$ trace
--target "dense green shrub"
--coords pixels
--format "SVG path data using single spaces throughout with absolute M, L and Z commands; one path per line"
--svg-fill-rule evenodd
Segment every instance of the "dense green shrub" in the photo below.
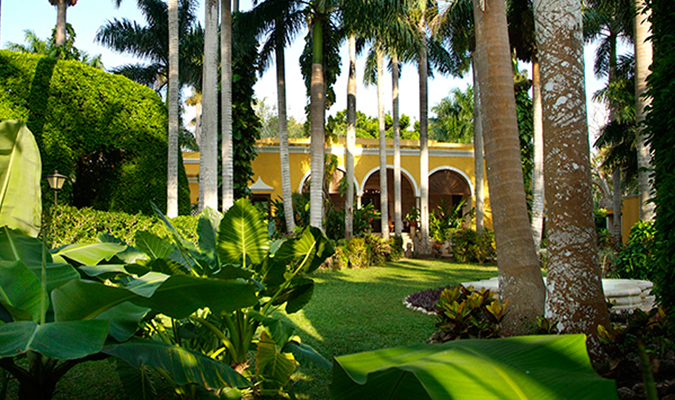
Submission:
M 655 283 L 657 276 L 657 267 L 655 261 L 655 246 L 654 237 L 656 233 L 656 229 L 652 221 L 638 221 L 631 229 L 630 234 L 625 246 L 621 249 L 618 255 L 614 260 L 612 265 L 612 269 L 615 276 L 620 278 L 649 280 Z
M 675 18 L 675 3 L 671 0 L 654 0 L 649 3 L 652 9 L 650 18 L 652 25 L 653 61 L 651 67 L 651 74 L 648 79 L 648 94 L 652 98 L 647 117 L 647 132 L 653 153 L 652 164 L 654 169 L 652 177 L 656 195 L 654 200 L 656 204 L 656 260 L 659 270 L 659 277 L 655 282 L 655 292 L 670 314 L 671 324 L 675 324 L 675 291 L 671 289 L 675 286 L 675 136 L 671 130 L 675 121 L 675 108 L 672 104 L 675 91 L 675 76 L 672 69 L 675 64 L 675 37 L 672 33 L 672 22 Z
M 52 174 L 55 169 L 71 178 L 65 185 L 59 196 L 59 201 L 80 207 L 90 207 L 102 210 L 151 213 L 150 200 L 165 208 L 167 192 L 167 114 L 165 105 L 153 90 L 122 77 L 110 74 L 75 61 L 60 61 L 48 57 L 4 51 L 0 52 L 0 120 L 23 120 L 34 135 L 40 148 L 44 175 Z M 183 168 L 179 166 L 179 213 L 188 214 L 190 210 L 188 182 Z M 45 180 L 43 184 L 43 198 L 50 198 L 52 194 Z
M 369 265 L 375 266 L 379 266 L 390 260 L 391 260 L 391 249 L 389 241 L 384 239 L 379 236 L 371 234 L 364 234 L 363 237 L 368 248 L 369 260 Z
M 110 212 L 94 210 L 89 208 L 78 208 L 60 205 L 45 210 L 42 232 L 46 237 L 48 245 L 52 248 L 56 248 L 62 245 L 78 243 L 95 243 L 99 234 L 109 234 L 129 244 L 134 244 L 134 236 L 137 231 L 148 231 L 160 237 L 170 239 L 170 235 L 165 226 L 158 217 L 139 214 L 129 214 L 121 212 Z M 198 216 L 180 216 L 171 220 L 175 228 L 187 239 L 196 243 L 197 239 L 197 228 Z
M 453 231 L 452 240 L 452 251 L 454 259 L 458 262 L 464 263 L 471 261 L 477 261 L 482 263 L 495 255 L 494 233 L 486 229 L 482 234 L 477 234 L 473 229 L 464 228 Z
M 364 268 L 370 266 L 369 250 L 366 241 L 363 237 L 352 237 L 348 242 L 344 248 L 344 251 L 347 256 L 348 262 L 348 266 L 352 268 Z

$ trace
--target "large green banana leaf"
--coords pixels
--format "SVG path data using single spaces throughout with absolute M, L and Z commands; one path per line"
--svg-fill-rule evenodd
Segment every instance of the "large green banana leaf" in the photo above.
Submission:
M 0 123 L 0 226 L 7 226 L 20 230 L 33 237 L 37 237 L 41 224 L 41 193 L 40 184 L 42 169 L 39 149 L 32 134 L 21 121 L 5 121 Z
M 333 381 L 330 387 L 331 399 L 432 399 L 436 400 L 459 399 L 531 400 L 561 399 L 618 399 L 614 381 L 601 378 L 592 368 L 587 353 L 584 334 L 573 335 L 558 335 L 513 337 L 501 339 L 452 341 L 441 344 L 403 347 L 337 357 L 333 369 Z
M 101 351 L 108 333 L 108 321 L 74 321 L 39 324 L 32 321 L 22 321 L 0 325 L 0 357 L 13 357 L 28 351 L 35 351 L 47 357 L 63 360 L 82 358 Z
M 217 241 L 217 251 L 221 264 L 235 264 L 248 263 L 247 258 L 253 264 L 260 264 L 267 254 L 269 247 L 269 238 L 267 229 L 257 209 L 246 199 L 239 199 L 226 213 L 220 223 Z
M 275 263 L 279 262 L 285 263 L 294 258 L 307 256 L 307 261 L 303 272 L 310 273 L 317 269 L 325 260 L 333 254 L 335 250 L 328 239 L 322 231 L 315 227 L 308 227 L 299 238 L 284 242 L 274 254 Z
M 193 312 L 200 308 L 209 307 L 214 313 L 231 312 L 238 309 L 249 307 L 257 303 L 256 288 L 253 284 L 238 280 L 225 281 L 217 279 L 201 278 L 179 275 L 174 275 L 162 280 L 161 284 L 157 285 L 152 292 L 144 291 L 141 295 L 125 288 L 108 286 L 97 282 L 74 280 L 55 290 L 51 295 L 57 321 L 78 320 L 85 320 L 94 318 L 113 307 L 128 301 L 138 306 L 148 308 L 178 319 L 186 318 Z
M 57 262 L 66 263 L 65 259 L 69 259 L 84 265 L 95 265 L 104 260 L 109 261 L 112 257 L 126 249 L 126 246 L 113 243 L 94 243 L 90 244 L 73 244 L 61 247 L 57 251 L 52 253 L 53 259 Z
M 180 385 L 195 383 L 211 389 L 222 388 L 226 386 L 235 387 L 250 387 L 250 382 L 226 364 L 194 351 L 161 342 L 148 340 L 133 339 L 118 345 L 104 347 L 103 352 L 120 358 L 137 368 L 144 366 L 150 366 L 160 368 L 168 373 L 175 382 Z
M 41 314 L 41 305 L 43 298 L 42 290 L 40 282 L 35 274 L 28 269 L 20 260 L 14 262 L 0 261 L 0 302 L 10 314 L 14 321 L 39 321 Z

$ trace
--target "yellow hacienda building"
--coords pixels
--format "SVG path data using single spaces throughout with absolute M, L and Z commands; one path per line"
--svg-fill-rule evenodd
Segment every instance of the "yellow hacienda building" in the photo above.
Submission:
M 475 204 L 475 183 L 473 146 L 468 144 L 440 143 L 429 141 L 429 205 L 432 212 L 442 201 L 454 205 L 465 199 L 464 211 L 469 211 Z M 372 202 L 379 210 L 380 196 L 379 140 L 375 139 L 357 139 L 354 157 L 354 183 L 357 207 Z M 257 141 L 256 151 L 258 155 L 252 163 L 254 183 L 250 187 L 255 199 L 266 198 L 274 199 L 282 197 L 282 187 L 278 139 L 262 139 Z M 419 184 L 420 180 L 419 140 L 401 140 L 401 193 L 403 217 L 415 206 L 419 208 L 420 190 Z M 291 184 L 293 192 L 308 193 L 308 180 L 310 176 L 310 139 L 289 139 L 289 156 L 291 176 Z M 340 209 L 344 204 L 344 200 L 339 194 L 338 186 L 345 173 L 345 145 L 344 138 L 340 138 L 338 142 L 327 148 L 325 153 L 336 155 L 338 166 L 328 190 L 334 203 Z M 190 182 L 191 202 L 197 203 L 198 191 L 199 153 L 185 152 L 183 156 L 187 175 Z M 387 173 L 389 213 L 391 219 L 394 215 L 393 180 L 393 140 L 387 140 Z M 486 182 L 485 223 L 488 228 L 492 227 L 487 187 Z

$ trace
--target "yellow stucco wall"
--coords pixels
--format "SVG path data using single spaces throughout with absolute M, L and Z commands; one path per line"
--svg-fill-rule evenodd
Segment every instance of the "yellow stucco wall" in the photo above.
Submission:
M 627 196 L 623 198 L 622 214 L 621 218 L 622 228 L 622 241 L 625 246 L 627 241 L 632 227 L 639 219 L 639 197 L 637 194 L 632 196 Z
M 449 169 L 460 174 L 469 181 L 472 195 L 471 206 L 475 206 L 474 189 L 475 184 L 473 146 L 469 144 L 438 143 L 434 141 L 429 141 L 429 174 L 439 169 Z M 282 198 L 282 189 L 278 139 L 260 139 L 257 144 L 258 155 L 252 163 L 254 174 L 252 179 L 255 183 L 260 177 L 263 183 L 273 188 L 270 194 L 272 199 Z M 354 161 L 354 173 L 357 184 L 357 195 L 361 194 L 368 176 L 379 169 L 379 141 L 375 139 L 357 139 Z M 310 139 L 290 139 L 289 158 L 292 192 L 300 191 L 302 183 L 306 180 L 310 169 Z M 419 194 L 420 171 L 419 152 L 419 142 L 415 140 L 401 140 L 401 164 L 403 173 L 412 181 L 413 189 Z M 199 153 L 183 153 L 188 177 L 190 181 L 191 199 L 193 203 L 197 203 L 198 191 L 197 177 L 199 168 Z M 345 170 L 345 158 L 344 137 L 337 142 L 331 145 L 326 151 L 337 156 L 339 168 Z M 485 225 L 492 230 L 492 222 L 487 183 L 485 181 Z M 389 139 L 387 143 L 387 164 L 393 167 L 393 140 Z

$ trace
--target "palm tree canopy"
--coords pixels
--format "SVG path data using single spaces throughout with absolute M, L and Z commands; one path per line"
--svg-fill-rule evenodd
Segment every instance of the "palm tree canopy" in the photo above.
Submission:
M 587 0 L 584 9 L 583 19 L 584 37 L 586 42 L 599 41 L 599 45 L 594 66 L 594 73 L 599 77 L 605 77 L 608 75 L 611 53 L 612 41 L 620 39 L 632 44 L 634 40 L 633 21 L 635 13 L 632 0 Z
M 95 41 L 115 51 L 132 55 L 149 63 L 143 64 L 129 64 L 115 68 L 112 72 L 124 75 L 140 83 L 161 89 L 165 86 L 168 76 L 168 5 L 161 0 L 138 0 L 138 6 L 146 21 L 146 25 L 142 25 L 135 21 L 131 21 L 125 18 L 109 21 L 98 30 Z M 179 0 L 179 7 L 180 68 L 179 75 L 180 84 L 201 87 L 201 75 L 204 34 L 203 29 L 197 20 L 196 12 L 197 0 Z

